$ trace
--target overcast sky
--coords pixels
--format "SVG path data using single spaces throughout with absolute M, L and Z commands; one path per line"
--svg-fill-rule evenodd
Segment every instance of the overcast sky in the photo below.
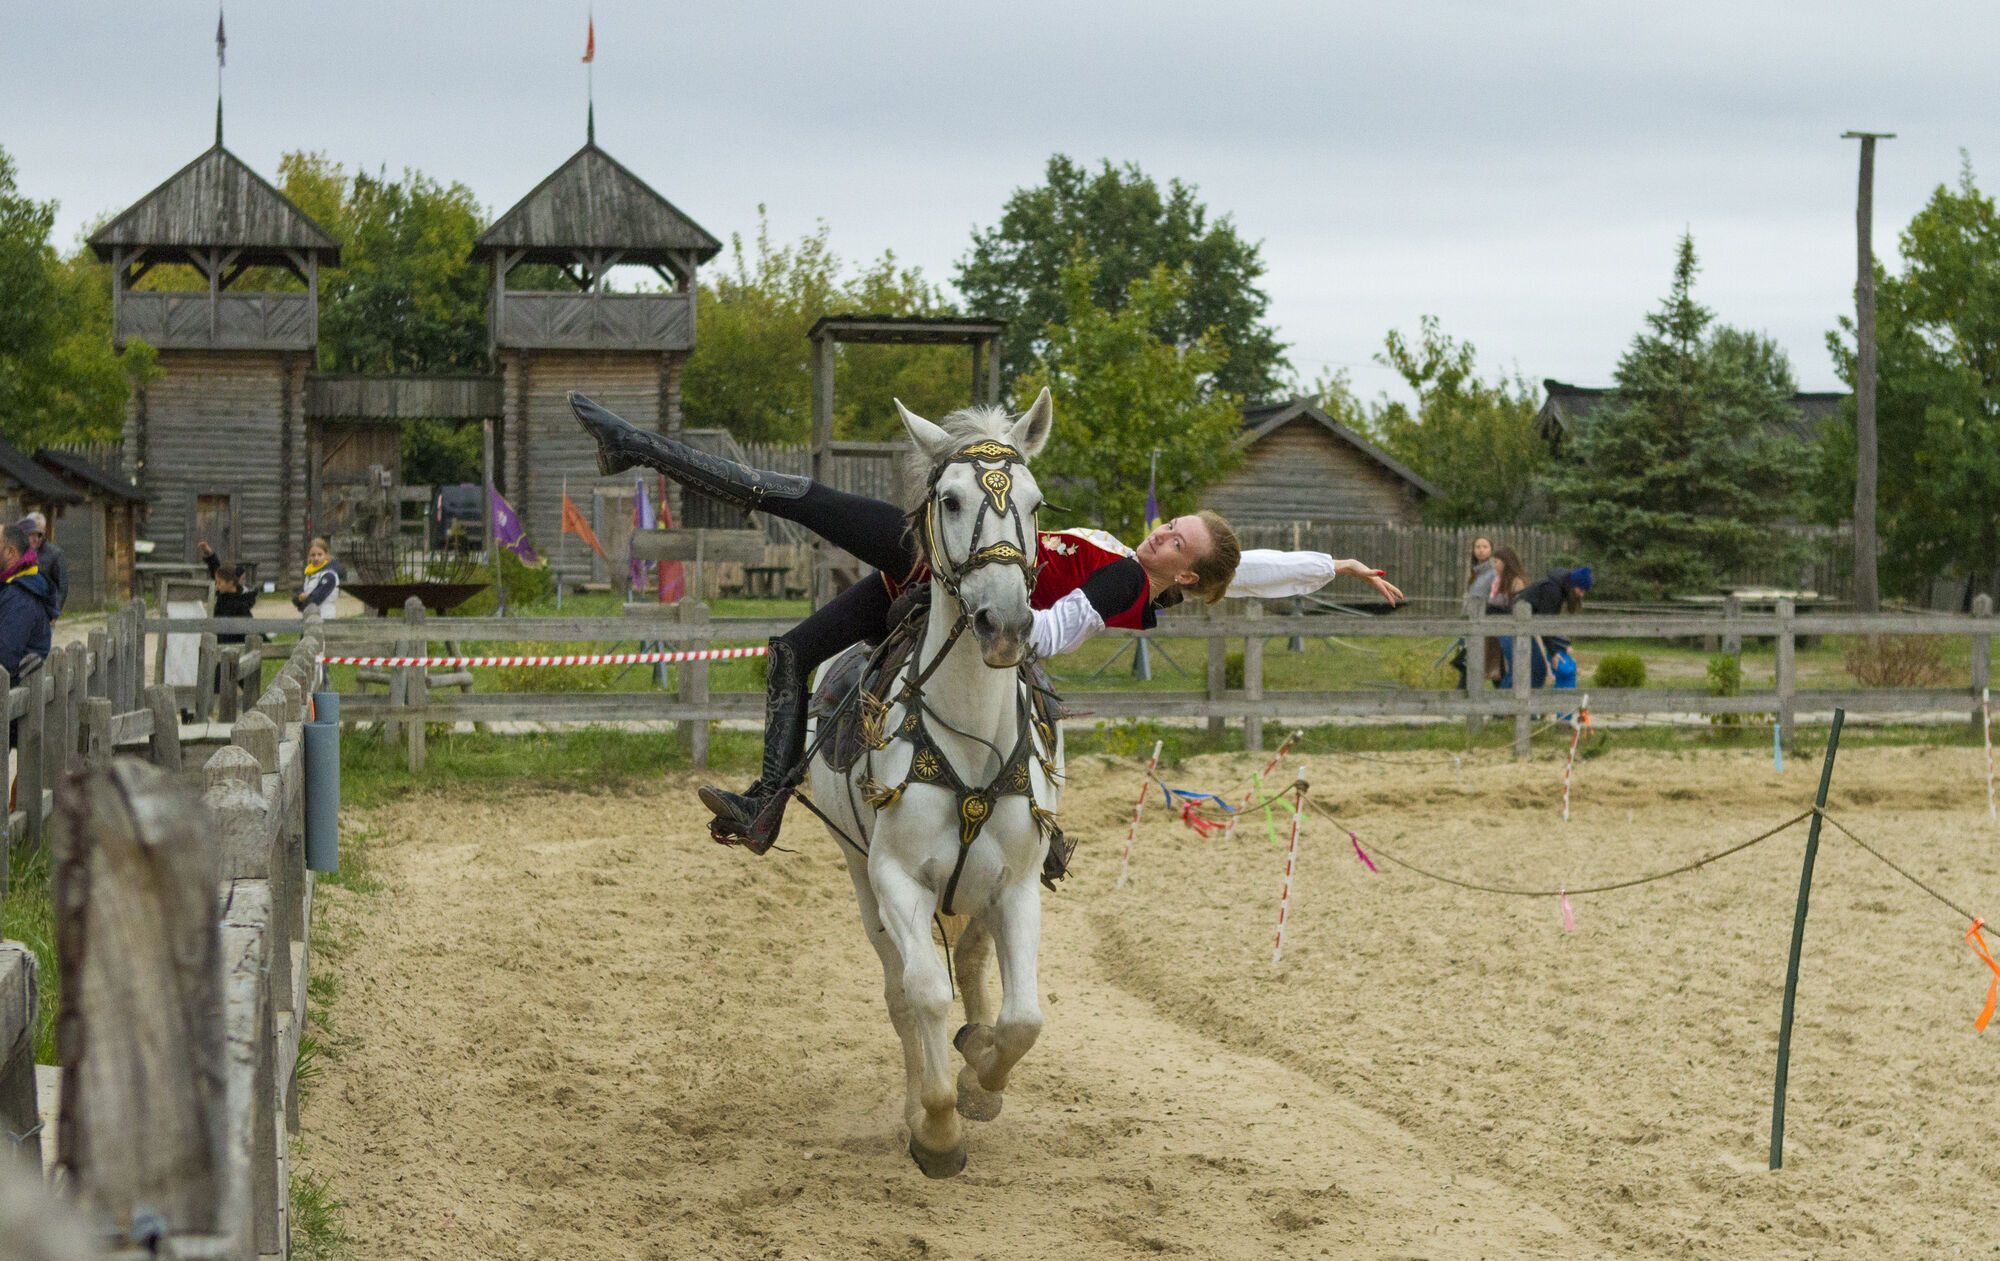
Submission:
M 1804 388 L 1836 387 L 1822 334 L 1852 301 L 1856 148 L 1846 128 L 1897 132 L 1878 161 L 1876 249 L 1892 258 L 1898 231 L 1968 150 L 1988 190 L 2000 184 L 1991 3 L 1677 0 L 1674 4 L 1567 2 L 1015 0 L 1011 3 L 596 0 L 598 142 L 720 238 L 752 230 L 763 202 L 782 241 L 826 220 L 842 255 L 859 260 L 887 249 L 947 281 L 975 225 L 992 224 L 1010 190 L 1037 182 L 1049 153 L 1136 162 L 1157 178 L 1180 177 L 1263 247 L 1272 317 L 1302 378 L 1345 367 L 1369 396 L 1394 378 L 1371 360 L 1386 330 L 1430 313 L 1479 347 L 1483 366 L 1599 384 L 1668 282 L 1675 235 L 1692 229 L 1705 268 L 1698 293 L 1728 322 L 1769 331 L 1789 350 Z M 227 143 L 267 176 L 286 149 L 318 149 L 352 167 L 414 168 L 468 185 L 496 212 L 518 199 L 583 141 L 583 0 L 236 2 L 228 7 Z M 0 0 L 0 134 L 30 195 L 60 200 L 59 244 L 70 246 L 84 222 L 132 202 L 210 143 L 215 86 L 214 3 Z

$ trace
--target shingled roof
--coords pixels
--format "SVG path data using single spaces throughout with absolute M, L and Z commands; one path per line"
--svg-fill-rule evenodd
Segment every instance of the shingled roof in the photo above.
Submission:
M 99 258 L 109 260 L 114 247 L 146 247 L 164 262 L 193 250 L 221 248 L 242 250 L 257 256 L 240 260 L 255 263 L 288 250 L 313 253 L 326 265 L 339 263 L 339 243 L 277 189 L 219 143 L 210 148 L 90 236 L 89 243 Z
M 1535 419 L 1536 433 L 1554 449 L 1560 449 L 1566 436 L 1596 407 L 1615 392 L 1614 388 L 1578 386 L 1552 379 L 1544 379 L 1545 400 Z M 1838 415 L 1847 393 L 1833 391 L 1801 392 L 1792 395 L 1790 415 L 1780 434 L 1804 441 L 1816 440 L 1825 421 Z
M 1243 410 L 1244 432 L 1238 439 L 1246 448 L 1296 419 L 1305 418 L 1316 422 L 1342 441 L 1425 497 L 1436 497 L 1439 493 L 1435 486 L 1352 429 L 1336 420 L 1311 397 L 1299 397 L 1284 401 L 1246 406 Z
M 36 452 L 35 461 L 59 477 L 97 493 L 131 503 L 144 502 L 144 496 L 130 479 L 103 467 L 76 452 L 53 448 L 42 448 Z
M 594 143 L 586 144 L 483 232 L 475 241 L 475 254 L 503 249 L 527 250 L 524 262 L 568 262 L 574 250 L 613 250 L 623 252 L 627 263 L 666 264 L 673 254 L 691 252 L 703 263 L 720 253 L 721 243 Z
M 74 504 L 82 502 L 83 496 L 12 444 L 0 439 L 0 476 L 10 480 L 22 487 L 31 500 L 47 504 Z

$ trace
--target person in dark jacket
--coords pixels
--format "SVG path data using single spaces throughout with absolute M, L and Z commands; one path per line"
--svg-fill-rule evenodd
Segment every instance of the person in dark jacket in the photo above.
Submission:
M 244 589 L 242 567 L 223 563 L 205 539 L 198 543 L 198 549 L 216 590 L 212 616 L 219 618 L 255 616 L 256 591 Z M 224 633 L 217 636 L 217 644 L 242 644 L 247 637 L 241 633 Z
M 1572 569 L 1562 568 L 1551 570 L 1547 576 L 1521 590 L 1515 598 L 1517 603 L 1527 603 L 1533 610 L 1537 619 L 1580 611 L 1586 594 L 1592 587 L 1594 578 L 1592 568 L 1583 566 Z M 1531 646 L 1531 687 L 1543 687 L 1547 681 L 1551 657 L 1568 654 L 1570 642 L 1566 637 L 1543 633 L 1535 636 Z M 1511 637 L 1501 640 L 1506 671 L 1499 683 L 1502 688 L 1511 686 L 1512 644 Z
M 36 552 L 39 571 L 49 585 L 53 595 L 53 607 L 52 618 L 60 617 L 67 600 L 67 577 L 62 552 L 48 536 L 46 516 L 37 510 L 28 514 L 21 523 L 28 536 L 30 545 Z
M 24 663 L 31 665 L 46 658 L 50 650 L 54 597 L 48 582 L 38 570 L 37 556 L 24 529 L 18 524 L 0 527 L 0 668 L 16 681 L 24 674 Z

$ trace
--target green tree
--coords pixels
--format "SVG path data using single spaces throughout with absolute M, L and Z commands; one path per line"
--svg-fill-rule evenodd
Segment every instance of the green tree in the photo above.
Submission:
M 1784 556 L 1792 550 L 1776 526 L 1796 510 L 1804 468 L 1802 449 L 1790 431 L 1793 382 L 1782 352 L 1759 335 L 1712 327 L 1714 314 L 1692 296 L 1698 263 L 1692 238 L 1684 235 L 1679 244 L 1672 289 L 1618 364 L 1614 394 L 1588 415 L 1551 482 L 1562 522 L 1575 533 L 1589 560 L 1602 567 L 1613 588 L 1650 594 L 1705 587 L 1745 563 Z
M 0 148 L 0 434 L 27 451 L 55 441 L 115 439 L 121 431 L 130 376 L 148 373 L 154 355 L 143 343 L 133 343 L 123 360 L 112 350 L 108 272 L 82 252 L 69 261 L 60 258 L 50 242 L 57 204 L 36 201 L 19 192 L 14 160 Z
M 955 281 L 971 312 L 1011 322 L 1003 346 L 1003 369 L 1009 380 L 1034 363 L 1045 328 L 1060 322 L 1071 306 L 1066 277 L 1072 255 L 1079 249 L 1098 264 L 1091 295 L 1096 305 L 1114 311 L 1123 305 L 1132 286 L 1161 264 L 1186 274 L 1175 301 L 1156 307 L 1150 331 L 1163 342 L 1186 348 L 1209 336 L 1227 356 L 1216 372 L 1219 387 L 1247 398 L 1261 398 L 1277 390 L 1285 364 L 1282 345 L 1266 319 L 1270 299 L 1258 285 L 1265 270 L 1258 245 L 1244 240 L 1228 215 L 1212 221 L 1195 188 L 1174 179 L 1164 191 L 1133 163 L 1118 167 L 1106 161 L 1095 171 L 1058 153 L 1049 159 L 1042 186 L 1015 190 L 994 227 L 975 230 L 969 254 L 961 261 Z
M 1951 573 L 1974 575 L 1990 590 L 2000 590 L 2000 217 L 1993 198 L 1980 191 L 1966 159 L 1955 187 L 1941 185 L 1900 235 L 1903 274 L 1891 277 L 1877 267 L 1878 443 L 1891 458 L 1881 461 L 1878 490 L 1883 587 L 1903 595 L 1918 595 L 1933 576 Z M 1825 435 L 1815 496 L 1820 513 L 1829 523 L 1844 520 L 1851 512 L 1856 447 L 1852 399 Z M 1840 375 L 1852 387 L 1855 373 L 1854 322 L 1844 317 L 1828 338 Z
M 1159 504 L 1164 515 L 1192 510 L 1202 487 L 1240 461 L 1241 400 L 1220 386 L 1218 376 L 1227 356 L 1216 338 L 1204 336 L 1183 347 L 1160 338 L 1154 331 L 1163 314 L 1184 300 L 1189 277 L 1162 264 L 1130 284 L 1115 310 L 1096 301 L 1097 262 L 1081 253 L 1063 271 L 1064 305 L 1041 338 L 1043 349 L 1034 367 L 1016 381 L 1015 404 L 1024 408 L 1045 385 L 1054 395 L 1056 420 L 1051 442 L 1035 463 L 1037 476 L 1059 513 L 1044 508 L 1045 518 L 1072 525 L 1097 525 L 1129 538 L 1143 531 L 1150 459 L 1157 451 Z
M 1385 402 L 1372 419 L 1372 428 L 1386 450 L 1432 483 L 1440 494 L 1425 507 L 1426 520 L 1445 525 L 1520 522 L 1529 517 L 1541 499 L 1537 480 L 1546 460 L 1546 447 L 1535 432 L 1536 392 L 1527 381 L 1500 376 L 1489 382 L 1478 377 L 1475 347 L 1441 332 L 1436 317 L 1424 316 L 1414 346 L 1397 329 L 1389 332 L 1377 361 L 1396 370 L 1418 398 L 1414 410 L 1400 401 Z
M 749 249 L 740 235 L 733 237 L 728 262 L 712 268 L 700 288 L 698 337 L 683 374 L 683 408 L 689 427 L 722 427 L 744 441 L 801 442 L 809 440 L 811 423 L 809 329 L 828 314 L 949 315 L 954 311 L 937 287 L 887 253 L 848 276 L 824 224 L 793 245 L 775 245 L 761 205 L 758 231 Z M 891 400 L 898 397 L 919 414 L 938 415 L 970 402 L 971 377 L 967 353 L 959 347 L 850 345 L 839 348 L 835 371 L 835 432 L 844 438 L 873 439 L 900 436 Z

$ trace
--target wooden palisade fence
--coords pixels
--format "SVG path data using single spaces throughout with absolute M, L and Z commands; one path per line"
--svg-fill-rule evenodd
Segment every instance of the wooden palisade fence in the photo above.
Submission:
M 312 884 L 303 860 L 304 722 L 324 640 L 313 615 L 277 675 L 231 723 L 228 740 L 197 773 L 182 768 L 178 706 L 171 687 L 142 688 L 143 616 L 128 610 L 80 651 L 62 651 L 9 702 L 24 728 L 19 751 L 24 803 L 42 793 L 43 808 L 16 812 L 13 827 L 46 823 L 52 847 L 56 937 L 63 1001 L 56 1028 L 60 1082 L 55 1130 L 38 1129 L 27 1053 L 36 1002 L 35 962 L 23 947 L 0 942 L 0 1124 L 31 1160 L 52 1140 L 52 1165 L 105 1246 L 91 1255 L 248 1259 L 288 1255 L 288 1131 L 297 1131 L 296 1064 L 304 1022 Z M 231 652 L 224 695 L 241 696 L 246 655 Z M 142 747 L 146 759 L 112 757 L 121 745 Z
M 1991 677 L 1992 601 L 1981 596 L 1972 613 L 1799 614 L 1788 599 L 1767 615 L 1728 609 L 1685 614 L 1592 614 L 1536 619 L 1524 604 L 1507 616 L 1486 616 L 1482 603 L 1455 617 L 1283 614 L 1283 601 L 1168 615 L 1152 637 L 1206 640 L 1206 677 L 1198 690 L 1071 691 L 1066 698 L 1072 709 L 1093 718 L 1204 719 L 1212 730 L 1240 721 L 1249 748 L 1260 747 L 1264 722 L 1352 717 L 1512 719 L 1522 754 L 1537 716 L 1567 709 L 1570 694 L 1529 688 L 1528 656 L 1533 635 L 1559 634 L 1588 647 L 1592 639 L 1709 640 L 1738 647 L 1751 637 L 1776 642 L 1774 687 L 1715 696 L 1705 688 L 1590 688 L 1591 709 L 1600 715 L 1772 714 L 1788 742 L 1800 713 L 1904 714 L 1978 710 L 1980 691 Z M 346 695 L 342 703 L 342 722 L 397 723 L 412 746 L 412 767 L 422 766 L 421 724 L 477 722 L 682 722 L 699 765 L 709 720 L 760 720 L 764 707 L 761 695 L 710 690 L 707 662 L 680 666 L 676 691 L 435 694 L 413 680 L 399 696 Z M 1267 640 L 1328 635 L 1348 640 L 1465 638 L 1477 663 L 1487 638 L 1513 638 L 1514 683 L 1510 691 L 1385 688 L 1338 691 L 1271 690 L 1264 673 Z M 1796 646 L 1803 640 L 1829 635 L 1962 635 L 1971 638 L 1971 688 L 1802 688 L 1796 666 Z M 760 643 L 792 625 L 782 619 L 710 619 L 703 605 L 668 606 L 665 617 L 631 618 L 454 618 L 444 622 L 454 643 L 615 643 L 639 640 L 676 650 Z M 341 655 L 404 654 L 419 642 L 402 622 L 360 619 L 327 626 L 328 641 Z M 148 631 L 275 631 L 281 623 L 245 619 L 148 622 Z M 1243 653 L 1242 685 L 1229 687 L 1228 657 L 1233 646 Z

